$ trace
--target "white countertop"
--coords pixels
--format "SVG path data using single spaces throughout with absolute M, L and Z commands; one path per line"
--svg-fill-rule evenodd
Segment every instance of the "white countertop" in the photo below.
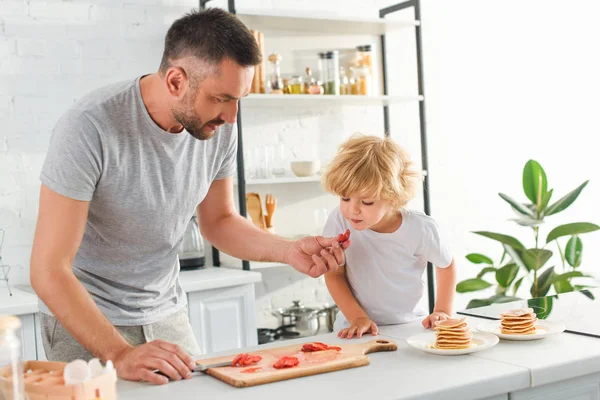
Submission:
M 427 398 L 450 399 L 478 399 L 530 387 L 529 372 L 526 368 L 476 357 L 467 356 L 447 357 L 430 355 L 409 347 L 402 338 L 382 334 L 378 337 L 395 340 L 398 345 L 398 351 L 369 354 L 371 365 L 329 373 L 300 378 L 242 389 L 232 387 L 210 376 L 199 374 L 189 380 L 169 383 L 163 386 L 153 386 L 148 384 L 118 381 L 119 400 L 138 399 L 155 400 L 169 398 L 192 398 L 198 393 L 207 398 L 230 399 L 248 398 L 255 399 L 319 399 L 323 398 L 342 399 L 423 399 Z M 278 342 L 253 348 L 228 352 L 232 354 L 270 347 L 313 341 L 321 341 L 329 344 L 347 343 L 347 340 L 338 338 L 334 333 L 314 337 Z M 405 330 L 423 332 L 415 323 L 392 328 L 396 332 Z M 356 341 L 369 341 L 373 338 L 368 335 Z
M 38 297 L 33 293 L 22 290 L 11 285 L 12 296 L 10 296 L 8 289 L 5 287 L 0 286 L 0 314 L 21 315 L 34 313 L 38 311 Z
M 170 398 L 195 398 L 200 394 L 205 398 L 233 399 L 245 398 L 258 399 L 301 399 L 342 398 L 346 400 L 370 398 L 377 399 L 478 399 L 526 389 L 579 376 L 600 372 L 600 339 L 566 333 L 536 341 L 515 342 L 502 340 L 493 349 L 462 356 L 441 356 L 431 355 L 409 347 L 405 341 L 408 337 L 425 331 L 418 320 L 411 324 L 381 327 L 381 337 L 396 340 L 399 351 L 370 354 L 371 364 L 366 366 L 241 389 L 232 387 L 210 376 L 198 374 L 191 379 L 162 386 L 123 381 L 118 382 L 119 400 L 138 399 L 154 400 Z M 248 349 L 238 350 L 213 355 L 233 354 L 300 342 L 320 341 L 331 344 L 348 342 L 338 338 L 333 333 L 314 337 L 273 343 Z M 470 325 L 474 329 L 483 320 L 469 316 Z M 368 335 L 359 341 L 372 341 L 372 336 Z M 207 355 L 200 358 L 213 357 Z
M 208 267 L 199 270 L 183 271 L 180 272 L 180 284 L 185 292 L 190 292 L 207 290 L 259 282 L 263 276 L 258 272 L 241 270 L 222 267 Z
M 258 282 L 260 281 L 262 276 L 259 272 L 247 271 L 236 269 L 213 267 L 206 267 L 204 269 L 180 272 L 180 282 L 182 287 L 185 292 L 193 292 L 241 285 Z M 11 290 L 14 296 L 10 296 L 7 288 L 0 286 L 0 314 L 22 315 L 34 313 L 38 312 L 38 299 L 32 288 L 28 286 L 16 285 L 11 285 Z

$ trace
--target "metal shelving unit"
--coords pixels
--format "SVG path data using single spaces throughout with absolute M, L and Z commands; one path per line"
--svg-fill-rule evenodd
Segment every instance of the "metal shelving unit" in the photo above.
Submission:
M 422 47 L 421 14 L 420 0 L 408 0 L 380 10 L 378 18 L 363 19 L 359 18 L 329 18 L 314 16 L 265 14 L 244 10 L 236 11 L 235 0 L 228 0 L 228 11 L 236 15 L 247 25 L 259 25 L 263 28 L 339 34 L 371 34 L 380 36 L 383 73 L 383 96 L 323 96 L 319 97 L 296 95 L 273 95 L 253 94 L 241 101 L 237 117 L 238 139 L 237 166 L 238 175 L 237 180 L 240 214 L 246 217 L 246 184 L 261 184 L 261 182 L 247 182 L 244 175 L 244 167 L 241 107 L 251 108 L 270 107 L 283 104 L 322 107 L 326 105 L 331 106 L 365 105 L 382 107 L 385 133 L 390 135 L 389 106 L 393 104 L 418 101 L 419 105 L 421 160 L 424 173 L 423 189 L 424 211 L 427 215 L 431 215 L 429 192 L 429 183 L 425 102 Z M 415 29 L 418 88 L 418 96 L 388 96 L 388 87 L 386 57 L 386 33 L 398 29 Z M 432 312 L 435 302 L 434 271 L 432 263 L 428 263 L 427 270 L 429 308 Z M 414 13 L 414 20 L 407 21 L 385 20 L 386 16 L 406 9 L 412 9 Z M 213 265 L 220 266 L 219 252 L 213 247 Z M 251 262 L 242 261 L 242 269 L 250 270 Z M 210 0 L 199 0 L 200 9 L 204 8 Z M 263 184 L 277 183 L 272 180 Z M 296 180 L 289 180 L 284 183 L 290 183 Z

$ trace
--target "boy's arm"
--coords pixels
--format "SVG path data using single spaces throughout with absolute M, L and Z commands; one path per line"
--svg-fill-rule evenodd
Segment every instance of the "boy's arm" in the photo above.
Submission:
M 436 302 L 434 312 L 442 312 L 450 316 L 453 311 L 453 305 L 456 282 L 456 269 L 454 260 L 453 258 L 451 264 L 445 268 L 436 268 L 436 281 L 437 287 Z
M 350 289 L 345 272 L 345 267 L 340 267 L 335 271 L 329 272 L 324 275 L 326 284 L 333 299 L 349 322 L 351 323 L 359 318 L 369 318 L 356 299 Z

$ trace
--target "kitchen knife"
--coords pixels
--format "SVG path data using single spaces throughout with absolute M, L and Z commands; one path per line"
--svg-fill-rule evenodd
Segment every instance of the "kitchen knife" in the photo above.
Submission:
M 227 366 L 231 366 L 232 362 L 233 361 L 225 361 L 223 362 L 210 364 L 206 365 L 198 364 L 196 366 L 191 372 L 204 372 L 209 369 L 214 368 L 224 367 Z M 157 370 L 153 371 L 153 372 L 166 377 L 169 378 L 166 374 L 161 371 Z

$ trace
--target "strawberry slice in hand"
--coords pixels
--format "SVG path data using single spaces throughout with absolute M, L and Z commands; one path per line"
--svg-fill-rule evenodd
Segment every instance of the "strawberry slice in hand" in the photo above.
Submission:
M 345 242 L 349 239 L 350 235 L 350 231 L 348 228 L 343 234 L 339 234 L 337 238 L 338 242 L 341 244 Z

